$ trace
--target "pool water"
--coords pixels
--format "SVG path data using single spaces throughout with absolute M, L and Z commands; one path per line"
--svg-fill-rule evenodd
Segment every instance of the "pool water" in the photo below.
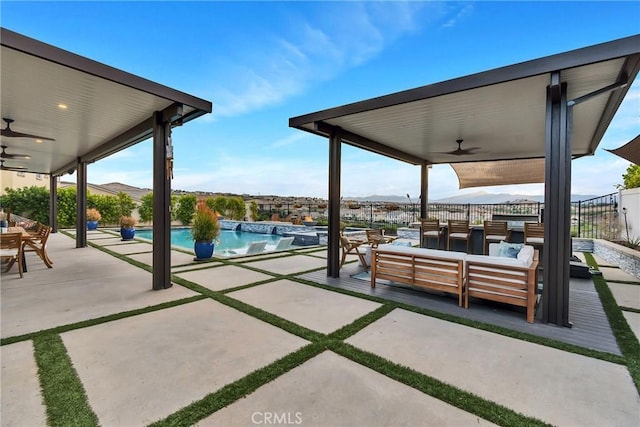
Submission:
M 215 243 L 215 253 L 222 254 L 226 253 L 227 251 L 240 249 L 246 247 L 251 243 L 255 241 L 261 241 L 266 240 L 268 245 L 276 245 L 282 236 L 277 235 L 226 230 L 221 230 L 216 242 Z M 171 233 L 171 245 L 177 246 L 191 250 L 193 250 L 194 242 L 191 236 L 189 228 L 172 228 Z M 152 230 L 148 229 L 136 230 L 136 237 L 152 240 Z

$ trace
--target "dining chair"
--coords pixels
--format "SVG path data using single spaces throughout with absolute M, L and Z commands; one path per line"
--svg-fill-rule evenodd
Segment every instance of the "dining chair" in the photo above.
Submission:
M 23 250 L 22 233 L 2 233 L 0 236 L 0 258 L 8 264 L 3 272 L 5 273 L 10 270 L 15 263 L 17 262 L 20 278 L 23 278 Z
M 30 238 L 24 240 L 24 252 L 35 252 L 42 260 L 48 268 L 53 268 L 53 261 L 47 256 L 46 247 L 48 238 L 52 229 L 50 226 L 39 224 L 36 232 L 32 233 L 31 234 Z
M 469 248 L 471 233 L 468 220 L 448 220 L 448 233 L 447 250 L 451 250 L 451 246 L 452 240 L 462 240 L 466 241 L 466 252 L 469 253 Z
M 483 241 L 483 255 L 486 255 L 488 252 L 488 247 L 489 243 L 503 241 L 508 242 L 510 238 L 510 232 L 506 221 L 496 221 L 484 220 Z
M 428 248 L 429 239 L 434 238 L 436 239 L 436 249 L 440 249 L 440 237 L 443 235 L 444 231 L 441 227 L 438 219 L 433 220 L 421 219 L 421 246 L 424 239 L 426 240 L 424 247 Z
M 392 242 L 396 237 L 384 236 L 384 229 L 370 229 L 366 230 L 367 242 L 373 248 L 377 247 L 379 244 L 383 244 Z

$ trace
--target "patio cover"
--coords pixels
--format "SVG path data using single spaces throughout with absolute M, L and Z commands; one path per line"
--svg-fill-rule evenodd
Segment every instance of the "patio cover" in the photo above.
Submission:
M 607 150 L 637 165 L 640 165 L 640 135 L 639 135 L 626 144 L 616 149 L 612 150 Z
M 77 204 L 76 247 L 87 247 L 86 230 L 86 165 L 147 139 L 153 138 L 154 204 L 153 289 L 171 287 L 170 270 L 169 208 L 170 182 L 168 163 L 171 158 L 171 129 L 212 111 L 210 102 L 25 36 L 0 27 L 0 83 L 2 116 L 14 120 L 10 127 L 14 131 L 42 136 L 56 140 L 38 142 L 32 138 L 1 137 L 2 144 L 10 154 L 25 154 L 32 157 L 27 161 L 6 160 L 6 166 L 25 166 L 24 171 L 50 175 L 51 192 L 50 207 L 50 223 L 56 231 L 57 193 L 57 177 L 77 170 Z
M 545 179 L 545 160 L 543 159 L 520 159 L 500 161 L 486 162 L 452 163 L 451 166 L 458 177 L 460 189 L 485 186 L 538 183 L 543 183 Z
M 593 154 L 640 68 L 640 34 L 629 37 L 471 75 L 290 118 L 288 123 L 292 127 L 329 138 L 329 244 L 327 262 L 327 275 L 339 277 L 340 146 L 344 143 L 421 167 L 421 215 L 427 216 L 428 164 L 434 164 L 545 158 L 545 228 L 543 321 L 569 327 L 568 313 L 569 259 L 571 250 L 570 225 L 571 158 Z M 458 140 L 463 140 L 461 148 L 476 148 L 463 156 L 452 154 Z

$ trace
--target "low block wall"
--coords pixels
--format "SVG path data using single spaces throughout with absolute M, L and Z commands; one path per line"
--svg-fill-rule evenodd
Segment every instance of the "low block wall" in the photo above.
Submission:
M 640 279 L 640 252 L 602 239 L 594 239 L 593 244 L 594 248 L 593 253 L 599 257 L 613 264 L 618 265 L 620 269 Z

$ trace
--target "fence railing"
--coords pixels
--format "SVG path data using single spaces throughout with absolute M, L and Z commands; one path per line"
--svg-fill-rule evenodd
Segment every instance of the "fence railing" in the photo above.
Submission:
M 594 198 L 571 203 L 571 233 L 573 237 L 613 239 L 618 237 L 622 228 L 618 216 L 618 192 Z M 357 227 L 382 228 L 391 233 L 397 232 L 397 227 L 405 227 L 420 220 L 420 204 L 416 203 L 353 202 L 341 204 L 341 220 L 345 225 Z M 472 224 L 481 224 L 486 220 L 491 220 L 494 215 L 513 215 L 537 217 L 539 221 L 543 221 L 544 202 L 515 202 L 498 204 L 455 204 L 429 203 L 427 216 L 445 222 L 450 219 L 467 220 Z M 268 204 L 260 206 L 260 210 L 268 216 L 280 219 L 301 219 L 310 216 L 321 224 L 327 222 L 327 207 L 323 204 Z

